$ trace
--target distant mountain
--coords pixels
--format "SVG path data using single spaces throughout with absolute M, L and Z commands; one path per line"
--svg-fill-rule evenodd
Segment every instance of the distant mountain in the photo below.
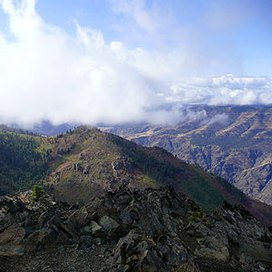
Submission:
M 80 127 L 73 131 L 53 137 L 42 137 L 7 131 L 2 133 L 10 142 L 18 145 L 11 149 L 13 153 L 6 152 L 7 156 L 1 158 L 0 165 L 7 165 L 1 172 L 5 177 L 5 184 L 0 179 L 0 187 L 4 184 L 7 191 L 26 187 L 30 188 L 33 183 L 42 182 L 45 186 L 57 199 L 71 203 L 85 203 L 95 196 L 102 195 L 106 192 L 114 191 L 123 186 L 142 189 L 148 187 L 158 188 L 162 186 L 169 185 L 178 191 L 182 191 L 204 209 L 209 209 L 220 207 L 225 200 L 233 204 L 242 205 L 267 225 L 272 225 L 272 212 L 270 207 L 246 197 L 243 193 L 221 179 L 211 175 L 196 166 L 192 166 L 176 158 L 170 153 L 158 147 L 153 148 L 143 147 L 115 135 L 102 132 L 96 128 Z M 15 174 L 18 168 L 23 173 L 24 168 L 30 173 L 22 179 L 16 180 Z M 30 158 L 24 156 L 24 152 L 20 150 L 21 146 L 25 149 L 28 144 L 30 148 Z M 16 150 L 23 155 L 15 162 L 11 161 Z M 19 168 L 21 161 L 32 162 Z M 7 190 L 9 178 L 11 186 Z M 5 149 L 5 143 L 1 148 Z
M 47 136 L 56 136 L 56 135 L 64 133 L 74 129 L 76 127 L 80 125 L 69 123 L 65 123 L 57 125 L 55 125 L 49 121 L 45 120 L 35 124 L 34 125 L 29 127 L 26 129 L 23 127 L 17 124 L 13 124 L 9 125 L 9 127 L 17 130 L 27 130 L 28 132 L 33 133 L 40 135 Z
M 251 197 L 272 205 L 272 107 L 268 106 L 191 106 L 191 117 L 184 120 L 174 126 L 154 126 L 146 124 L 135 124 L 105 128 L 105 130 L 114 133 L 143 145 L 150 146 L 158 146 L 164 148 L 172 153 L 179 158 L 191 164 L 198 164 L 206 170 L 222 177 Z M 198 118 L 197 113 L 194 117 L 194 112 L 202 112 L 202 118 Z
M 128 124 L 120 126 L 108 127 L 102 127 L 103 130 L 116 134 L 140 144 L 148 146 L 159 146 L 169 151 L 179 158 L 189 163 L 199 165 L 205 170 L 222 177 L 248 195 L 271 205 L 272 201 L 272 152 L 270 152 L 272 139 L 272 107 L 255 105 L 251 106 L 214 106 L 196 105 L 194 106 L 188 106 L 183 108 L 185 118 L 177 125 L 173 126 L 155 126 L 147 124 Z M 31 131 L 43 135 L 57 135 L 72 130 L 76 124 L 64 124 L 55 126 L 48 121 L 43 122 L 34 126 Z

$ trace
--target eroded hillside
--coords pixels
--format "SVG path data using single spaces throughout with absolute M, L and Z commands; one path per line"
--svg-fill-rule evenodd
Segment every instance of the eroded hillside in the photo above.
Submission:
M 185 120 L 174 126 L 168 126 L 135 125 L 117 126 L 117 127 L 105 129 L 141 144 L 149 146 L 159 146 L 164 148 L 186 162 L 199 165 L 206 170 L 224 178 L 248 195 L 272 205 L 272 108 L 261 106 L 230 106 L 220 107 L 194 106 L 191 111 L 204 111 L 206 114 L 205 118 Z

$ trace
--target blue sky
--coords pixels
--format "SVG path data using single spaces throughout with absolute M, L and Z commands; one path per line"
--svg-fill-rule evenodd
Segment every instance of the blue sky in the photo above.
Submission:
M 148 48 L 150 50 L 160 50 L 175 49 L 179 47 L 191 47 L 199 54 L 221 60 L 226 62 L 226 66 L 222 68 L 211 68 L 211 75 L 219 71 L 243 75 L 256 76 L 272 76 L 272 18 L 270 14 L 272 7 L 272 1 L 268 0 L 196 0 L 192 1 L 184 0 L 153 1 L 109 0 L 69 0 L 65 1 L 57 0 L 38 0 L 37 5 L 37 10 L 46 22 L 63 27 L 67 31 L 73 31 L 73 21 L 75 20 L 83 26 L 95 29 L 102 32 L 106 41 L 119 40 L 131 48 L 138 47 Z M 143 20 L 143 25 L 140 24 L 139 20 Z
M 95 124 L 100 122 L 119 123 L 134 121 L 144 121 L 159 122 L 177 121 L 180 117 L 178 109 L 163 111 L 161 106 L 171 103 L 241 104 L 272 104 L 272 18 L 270 14 L 272 7 L 271 0 L 108 0 L 0 0 L 0 123 L 16 122 L 30 125 L 45 119 L 58 123 L 69 121 Z M 14 108 L 15 96 L 18 102 Z
M 266 0 L 170 0 L 166 1 L 158 0 L 68 0 L 37 0 L 36 10 L 46 22 L 60 27 L 70 33 L 74 33 L 74 21 L 85 27 L 95 29 L 103 33 L 104 39 L 108 42 L 114 40 L 124 42 L 129 48 L 142 47 L 151 50 L 157 50 L 161 51 L 187 47 L 192 48 L 197 55 L 217 60 L 224 63 L 224 67 L 210 67 L 209 74 L 228 73 L 250 76 L 272 76 L 272 18 L 269 13 L 272 9 L 272 0 Z M 3 10 L 0 14 L 2 32 L 7 27 L 6 16 Z

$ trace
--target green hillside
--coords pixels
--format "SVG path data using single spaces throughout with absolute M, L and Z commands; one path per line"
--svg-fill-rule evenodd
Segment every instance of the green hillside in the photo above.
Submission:
M 272 224 L 272 213 L 268 206 L 249 199 L 241 192 L 217 177 L 204 172 L 201 168 L 189 165 L 175 157 L 170 153 L 158 147 L 152 148 L 141 146 L 115 135 L 102 132 L 96 128 L 80 127 L 73 131 L 56 137 L 43 137 L 7 131 L 2 131 L 1 151 L 1 176 L 0 185 L 2 189 L 1 193 L 12 192 L 24 188 L 31 188 L 33 184 L 43 181 L 46 189 L 55 195 L 56 199 L 73 203 L 86 203 L 96 196 L 102 195 L 106 192 L 117 190 L 121 185 L 141 189 L 147 187 L 157 188 L 161 186 L 169 185 L 186 194 L 203 208 L 208 209 L 219 207 L 226 200 L 234 204 L 240 204 L 246 207 L 266 224 Z
M 37 183 L 46 176 L 48 169 L 48 165 L 50 158 L 50 152 L 41 146 L 46 146 L 43 138 L 29 134 L 25 134 L 20 131 L 12 130 L 1 127 L 0 130 L 0 194 L 6 194 L 22 189 L 26 189 L 31 187 L 33 183 Z

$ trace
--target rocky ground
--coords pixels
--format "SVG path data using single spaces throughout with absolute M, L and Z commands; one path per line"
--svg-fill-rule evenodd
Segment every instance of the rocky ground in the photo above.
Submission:
M 33 201 L 30 191 L 11 196 L 0 197 L 0 271 L 141 271 L 271 271 L 272 263 L 272 235 L 269 229 L 263 226 L 243 208 L 230 206 L 227 202 L 221 209 L 217 209 L 208 213 L 203 211 L 192 201 L 184 195 L 176 192 L 169 188 L 137 190 L 133 190 L 123 187 L 102 197 L 91 200 L 88 204 L 80 206 L 57 202 L 49 195 L 45 193 L 38 201 Z

